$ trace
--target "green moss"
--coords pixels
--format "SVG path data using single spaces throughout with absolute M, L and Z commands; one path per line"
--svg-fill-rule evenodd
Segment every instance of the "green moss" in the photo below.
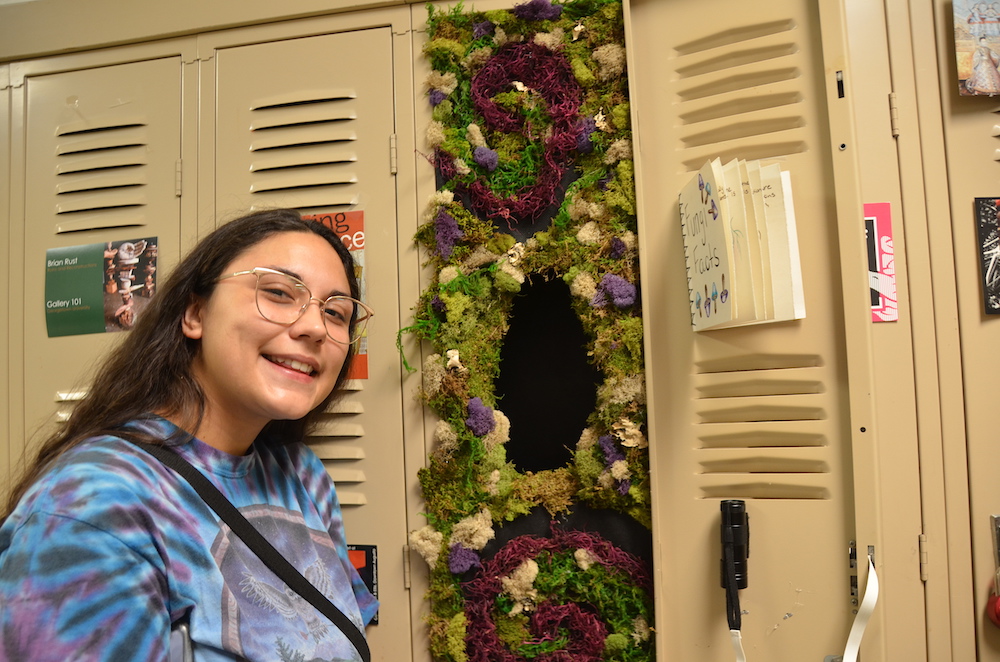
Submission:
M 630 646 L 630 641 L 627 635 L 619 633 L 611 633 L 605 640 L 605 653 L 610 659 L 618 658 Z
M 496 619 L 497 635 L 500 640 L 509 648 L 513 649 L 519 646 L 531 636 L 528 627 L 529 619 L 527 615 L 522 613 L 516 615 Z
M 571 61 L 571 69 L 577 81 L 584 87 L 590 87 L 596 83 L 596 77 L 592 71 L 582 59 L 575 59 Z
M 548 229 L 535 234 L 517 268 L 531 279 L 562 278 L 568 283 L 585 270 L 596 279 L 611 272 L 636 283 L 639 269 L 633 252 L 626 259 L 609 257 L 611 238 L 636 229 L 633 163 L 627 158 L 610 167 L 602 162 L 613 142 L 630 138 L 626 78 L 597 81 L 593 49 L 608 42 L 624 43 L 621 4 L 616 0 L 569 0 L 557 21 L 523 21 L 508 10 L 477 12 L 460 6 L 438 10 L 429 5 L 427 57 L 435 71 L 455 74 L 459 85 L 432 113 L 443 127 L 442 159 L 462 159 L 471 171 L 439 185 L 457 193 L 474 182 L 485 186 L 497 196 L 515 199 L 523 188 L 532 187 L 543 164 L 543 139 L 553 124 L 545 100 L 534 90 L 500 92 L 492 100 L 502 109 L 524 120 L 525 131 L 491 130 L 472 103 L 470 74 L 463 64 L 473 49 L 493 46 L 491 37 L 472 38 L 473 25 L 488 19 L 516 42 L 558 26 L 568 34 L 562 50 L 583 90 L 579 114 L 584 118 L 603 113 L 612 127 L 592 134 L 593 151 L 575 155 L 573 166 L 579 176 L 570 185 Z M 425 247 L 428 271 L 438 275 L 444 266 L 458 267 L 461 274 L 447 283 L 432 282 L 415 306 L 409 331 L 429 343 L 437 354 L 457 349 L 465 371 L 448 370 L 435 393 L 425 395 L 427 405 L 457 432 L 457 444 L 446 453 L 432 454 L 426 469 L 419 472 L 428 522 L 447 538 L 454 524 L 488 506 L 496 523 L 515 520 L 542 505 L 555 515 L 577 502 L 626 514 L 649 526 L 648 454 L 645 449 L 625 449 L 632 480 L 627 495 L 598 485 L 605 463 L 600 447 L 575 452 L 570 466 L 536 473 L 521 473 L 508 461 L 503 444 L 487 448 L 465 425 L 468 399 L 480 396 L 488 406 L 497 406 L 493 383 L 500 371 L 500 355 L 513 301 L 522 287 L 493 260 L 479 267 L 469 266 L 468 257 L 483 248 L 500 257 L 516 240 L 465 209 L 462 195 L 443 208 L 456 219 L 462 235 L 446 260 L 437 254 L 434 221 L 420 225 L 414 239 Z M 632 645 L 631 624 L 637 613 L 652 621 L 647 596 L 626 577 L 614 577 L 599 566 L 582 573 L 570 555 L 549 557 L 536 582 L 542 600 L 585 601 L 601 614 L 613 637 L 604 657 L 632 662 L 651 659 L 651 643 Z M 591 308 L 587 301 L 575 297 L 571 304 L 589 338 L 590 358 L 608 382 L 642 373 L 642 309 Z M 464 662 L 466 626 L 462 588 L 443 555 L 431 572 L 430 653 L 439 661 Z M 504 645 L 523 659 L 534 659 L 565 646 L 563 633 L 545 641 L 532 641 L 528 615 L 508 616 L 513 601 L 500 595 L 495 604 L 495 620 Z M 645 410 L 638 402 L 611 402 L 605 393 L 586 424 L 599 434 L 609 434 L 620 417 L 644 426 Z M 599 220 L 602 242 L 586 247 L 575 240 L 580 223 L 569 216 L 569 201 L 576 199 L 601 205 L 608 215 Z M 500 166 L 490 174 L 475 163 L 466 130 L 470 122 L 479 125 L 487 143 L 500 157 Z M 577 22 L 585 27 L 576 43 L 568 36 Z M 437 296 L 445 307 L 441 313 L 431 305 Z
M 453 105 L 451 101 L 445 99 L 435 106 L 432 112 L 432 119 L 436 121 L 444 123 L 450 120 L 453 109 Z
M 457 662 L 464 662 L 468 659 L 465 649 L 465 639 L 467 624 L 467 620 L 464 612 L 460 612 L 453 617 L 449 623 L 446 635 L 447 639 L 447 651 L 451 659 Z
M 503 292 L 516 293 L 521 290 L 521 283 L 505 272 L 498 270 L 494 276 L 494 282 L 497 289 Z
M 574 466 L 580 484 L 585 487 L 590 488 L 597 484 L 597 479 L 604 470 L 604 465 L 603 458 L 599 458 L 597 454 L 600 450 L 596 447 L 574 451 Z
M 611 120 L 614 126 L 621 130 L 627 129 L 630 125 L 631 120 L 630 113 L 630 104 L 626 102 L 624 103 L 620 103 L 612 107 L 610 114 Z

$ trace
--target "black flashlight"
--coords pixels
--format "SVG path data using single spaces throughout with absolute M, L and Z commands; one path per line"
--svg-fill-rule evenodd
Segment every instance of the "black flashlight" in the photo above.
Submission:
M 744 500 L 722 500 L 721 505 L 721 540 L 722 544 L 721 577 L 721 586 L 726 589 L 730 588 L 730 578 L 734 579 L 735 589 L 745 589 L 748 584 L 749 530 L 748 518 Z

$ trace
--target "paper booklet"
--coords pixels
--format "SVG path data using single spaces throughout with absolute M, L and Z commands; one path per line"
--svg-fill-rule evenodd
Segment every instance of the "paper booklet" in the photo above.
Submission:
M 764 165 L 757 161 L 734 160 L 724 165 L 716 159 L 707 162 L 680 192 L 678 202 L 685 254 L 692 326 L 695 331 L 801 319 L 806 316 L 790 176 L 776 164 Z

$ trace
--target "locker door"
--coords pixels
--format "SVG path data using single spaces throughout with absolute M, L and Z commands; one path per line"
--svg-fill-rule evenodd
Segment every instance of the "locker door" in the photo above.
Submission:
M 352 380 L 350 395 L 327 417 L 311 445 L 326 463 L 344 507 L 348 543 L 377 546 L 380 622 L 367 630 L 376 659 L 401 660 L 411 657 L 409 639 L 398 634 L 410 631 L 409 597 L 405 589 L 402 556 L 407 534 L 402 412 L 404 407 L 395 337 L 399 310 L 396 202 L 396 189 L 390 161 L 390 142 L 394 132 L 393 70 L 390 28 L 384 27 L 216 49 L 214 57 L 216 88 L 214 135 L 215 212 L 220 221 L 250 207 L 289 206 L 306 213 L 364 212 L 364 297 L 377 313 L 367 332 L 368 378 Z
M 0 427 L 0 483 L 5 483 L 8 477 L 12 459 L 9 454 L 10 425 L 9 396 L 9 357 L 10 353 L 8 325 L 14 317 L 8 296 L 6 307 L 0 314 L 0 372 L 5 377 L 0 383 L 0 419 L 6 422 Z M 10 161 L 11 157 L 9 65 L 0 65 L 0 227 L 9 228 L 10 210 Z M 9 238 L 11 234 L 6 231 L 0 234 L 0 256 L 8 256 L 10 248 Z M 10 292 L 10 279 L 8 270 L 4 269 L 0 271 L 0 291 Z
M 838 2 L 796 0 L 750 5 L 738 1 L 714 3 L 708 13 L 702 3 L 631 0 L 630 74 L 637 134 L 637 172 L 653 486 L 657 574 L 657 653 L 666 659 L 720 661 L 732 659 L 720 572 L 720 500 L 745 499 L 750 523 L 749 587 L 741 592 L 744 646 L 753 660 L 818 660 L 843 653 L 853 613 L 851 581 L 864 582 L 867 544 L 875 544 L 869 525 L 878 509 L 878 495 L 858 499 L 871 484 L 867 459 L 876 430 L 865 399 L 870 396 L 864 265 L 858 268 L 863 242 L 862 214 L 848 162 L 857 146 L 843 118 L 850 115 L 832 77 L 844 69 Z M 708 158 L 775 161 L 791 173 L 807 309 L 805 320 L 737 329 L 692 333 L 677 194 Z M 857 541 L 860 568 L 850 567 L 850 542 Z M 871 639 L 874 659 L 879 659 L 877 613 Z M 921 622 L 914 621 L 915 638 L 921 638 Z
M 158 277 L 175 264 L 180 245 L 180 212 L 177 176 L 181 145 L 181 57 L 165 58 L 26 76 L 18 90 L 24 103 L 14 107 L 15 118 L 24 131 L 23 160 L 15 167 L 23 170 L 23 189 L 12 193 L 23 200 L 23 218 L 11 218 L 15 225 L 23 224 L 23 244 L 15 249 L 23 252 L 23 336 L 24 424 L 29 435 L 42 423 L 53 423 L 67 414 L 84 385 L 85 373 L 96 359 L 116 343 L 118 333 L 97 333 L 48 338 L 45 308 L 46 249 L 155 237 L 159 247 Z M 136 357 L 135 370 L 143 370 L 142 356 Z

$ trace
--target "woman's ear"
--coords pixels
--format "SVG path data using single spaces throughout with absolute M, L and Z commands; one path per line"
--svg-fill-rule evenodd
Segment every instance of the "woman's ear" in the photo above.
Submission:
M 203 318 L 205 300 L 200 297 L 192 296 L 191 300 L 186 308 L 182 317 L 182 330 L 185 336 L 190 339 L 201 339 L 203 330 Z

